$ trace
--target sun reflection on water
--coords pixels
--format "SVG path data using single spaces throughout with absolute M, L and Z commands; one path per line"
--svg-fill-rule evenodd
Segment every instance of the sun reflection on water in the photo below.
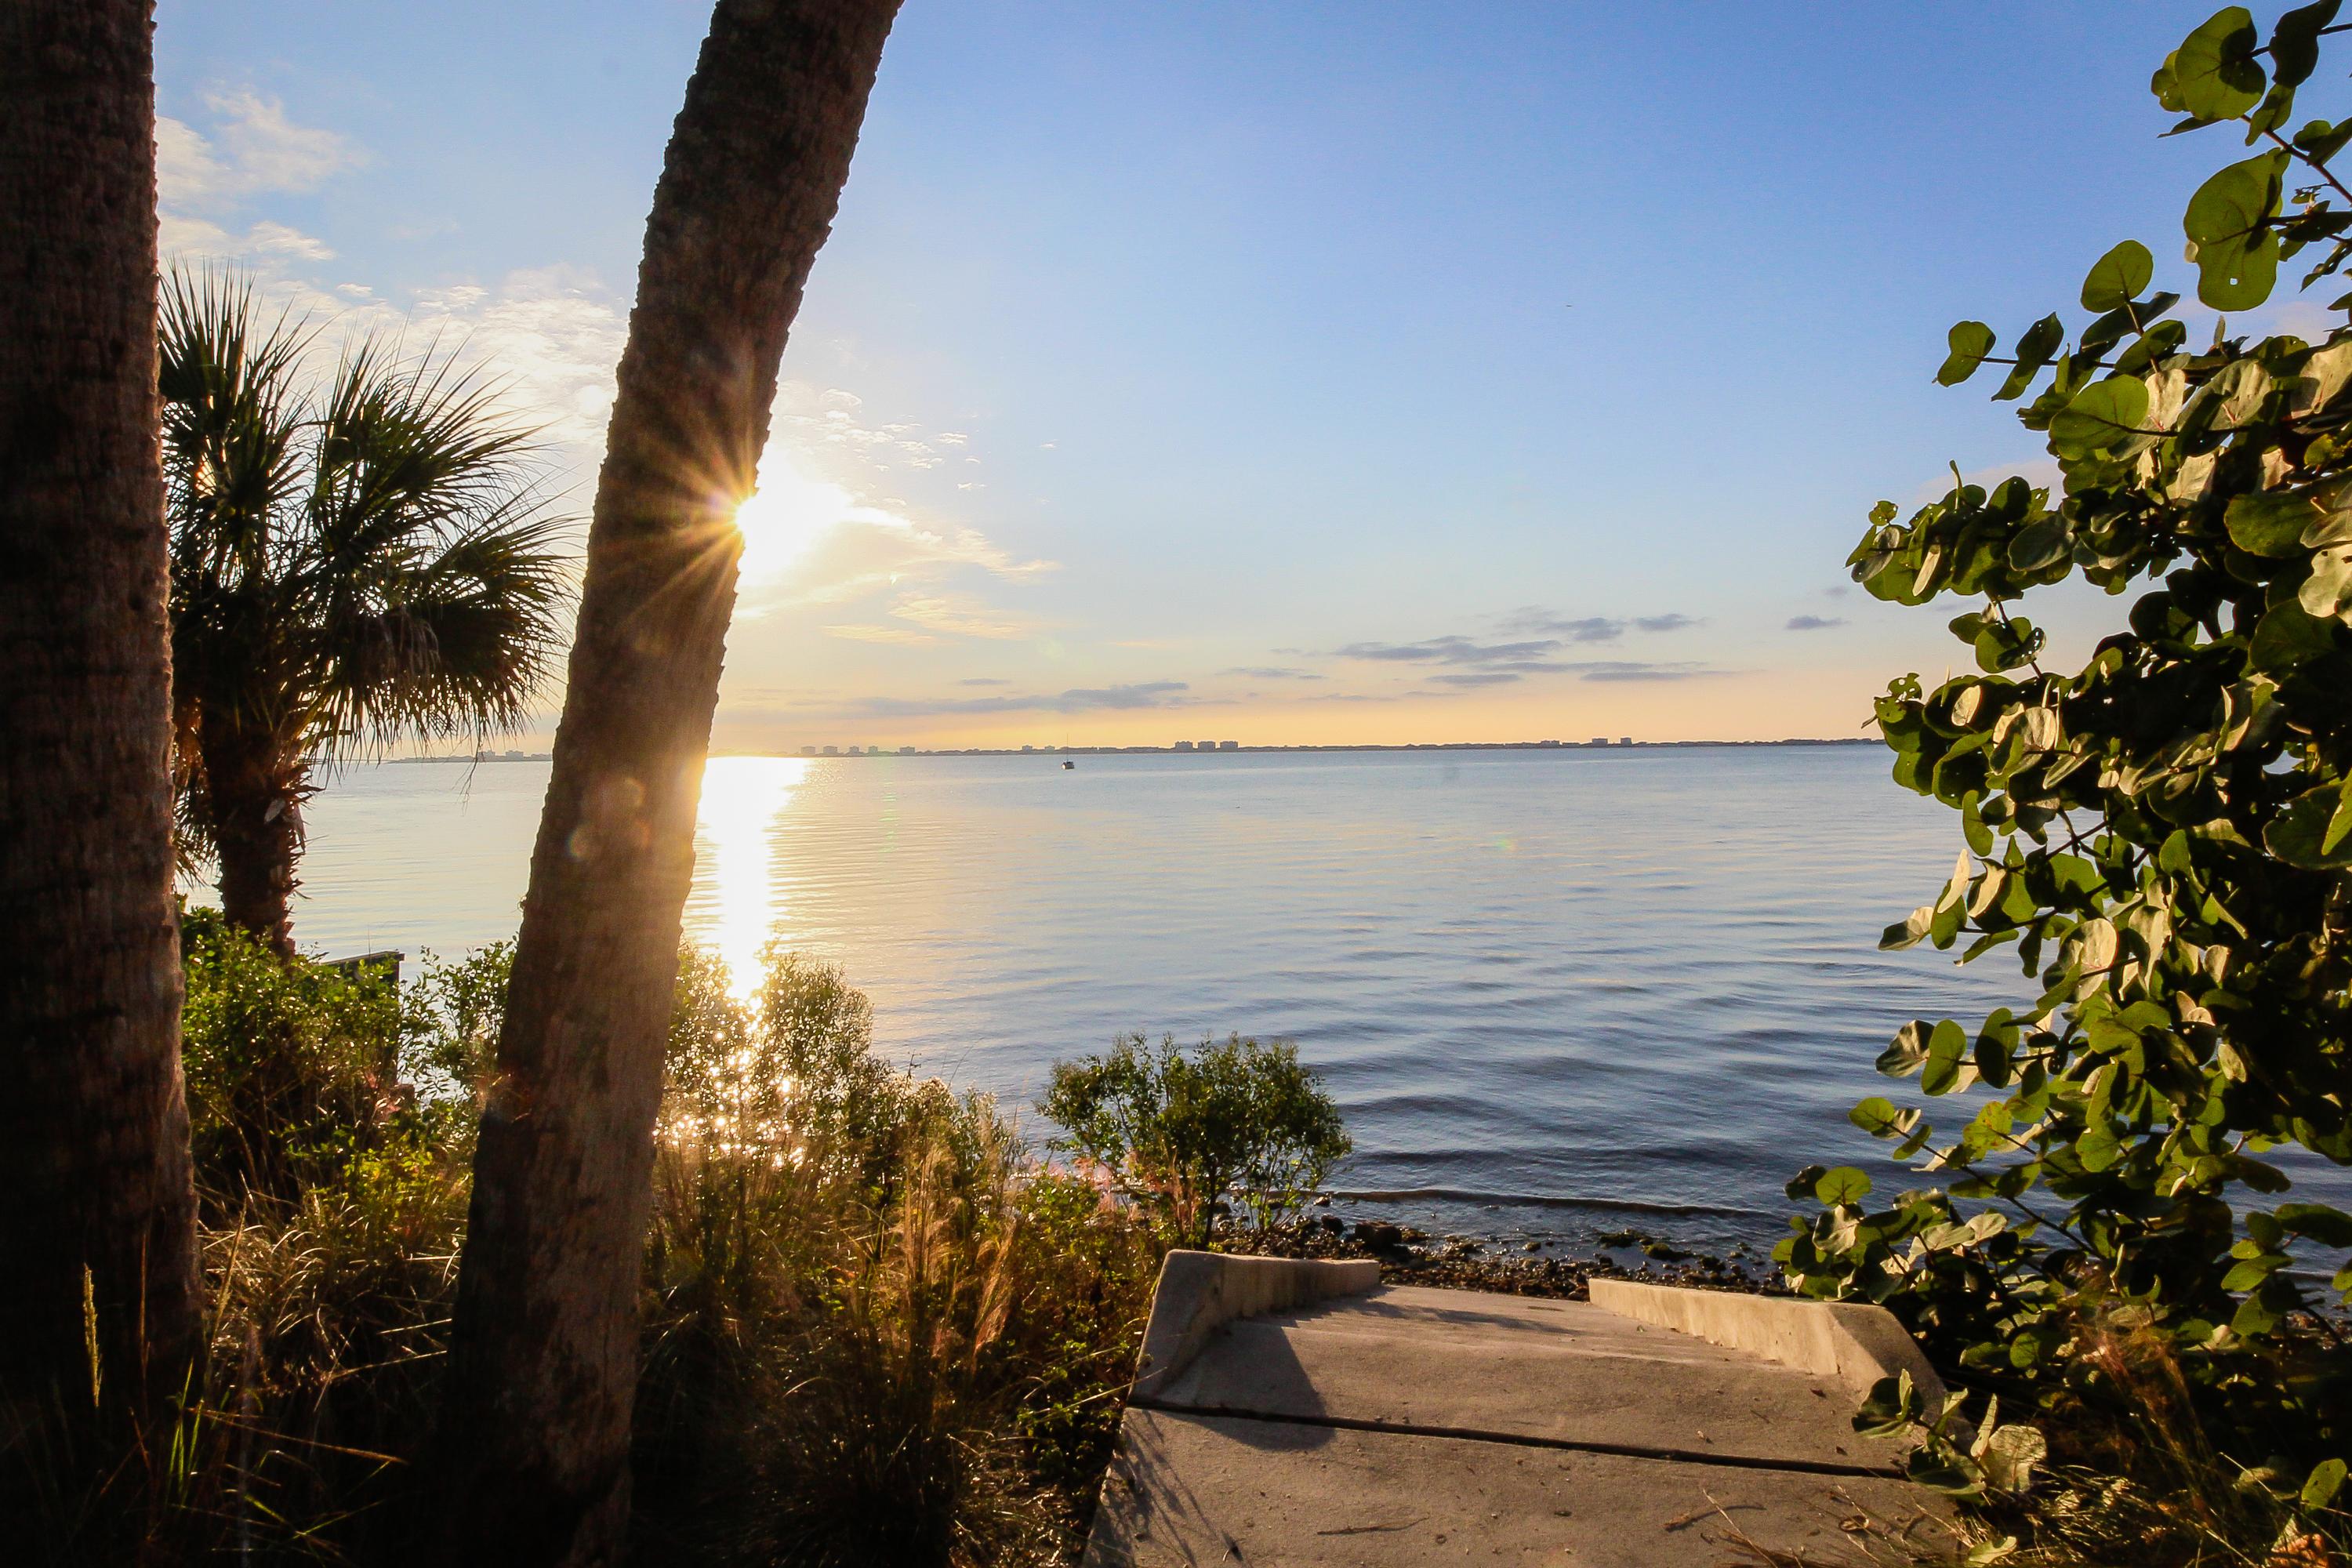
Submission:
M 697 834 L 697 885 L 688 915 L 688 935 L 713 949 L 729 967 L 730 989 L 740 998 L 756 990 L 759 952 L 789 912 L 775 871 L 782 818 L 811 764 L 803 759 L 746 756 L 710 758 L 704 773 Z

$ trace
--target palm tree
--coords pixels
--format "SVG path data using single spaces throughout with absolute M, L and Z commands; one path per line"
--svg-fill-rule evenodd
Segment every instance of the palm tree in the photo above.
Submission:
M 154 126 L 150 0 L 12 0 L 0 6 L 0 1430 L 44 1405 L 74 1419 L 155 1413 L 175 1393 L 201 1337 L 188 1131 L 178 1047 L 182 994 L 172 878 L 166 546 L 156 440 Z M 14 1551 L 27 1516 L 9 1495 L 29 1445 L 0 1455 L 0 1509 Z M 111 1461 L 104 1444 L 66 1444 L 52 1462 Z
M 250 289 L 214 277 L 176 276 L 165 287 L 162 330 L 163 453 L 172 540 L 174 756 L 184 848 L 193 859 L 215 859 L 224 915 L 286 953 L 293 952 L 289 908 L 302 842 L 302 807 L 326 767 L 403 739 L 485 735 L 516 726 L 550 670 L 565 566 L 532 483 L 529 435 L 498 414 L 493 389 L 438 352 L 406 357 L 382 333 L 360 338 L 314 395 L 303 372 L 313 332 L 291 317 L 257 318 Z
M 612 1563 L 619 1556 L 626 1521 L 629 1425 L 637 1371 L 635 1313 L 664 1051 L 698 793 L 741 548 L 733 512 L 753 486 L 789 324 L 834 216 L 898 0 L 719 0 L 657 183 L 589 538 L 587 570 L 566 695 L 480 1142 L 457 1305 L 448 1430 L 456 1476 L 448 1510 L 460 1560 L 507 1564 Z

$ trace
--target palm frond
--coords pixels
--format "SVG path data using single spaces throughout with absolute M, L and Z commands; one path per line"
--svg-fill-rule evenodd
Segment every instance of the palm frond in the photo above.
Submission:
M 290 551 L 284 519 L 302 486 L 301 437 L 304 419 L 296 374 L 313 333 L 307 322 L 282 310 L 272 319 L 259 311 L 250 285 L 226 274 L 174 270 L 163 285 L 159 330 L 159 383 L 167 516 L 172 536 L 172 606 L 176 745 L 183 755 L 194 754 L 194 727 L 206 713 L 217 723 L 268 727 L 283 722 L 282 704 L 271 700 L 289 656 L 284 566 Z
M 392 744 L 404 735 L 489 734 L 520 724 L 553 668 L 571 573 L 562 533 L 537 480 L 535 435 L 500 412 L 500 387 L 436 341 L 412 354 L 394 333 L 360 334 L 320 384 L 305 384 L 304 359 L 317 334 L 306 321 L 258 311 L 251 285 L 224 275 L 173 273 L 163 298 L 163 434 L 173 541 L 175 694 L 189 847 L 201 850 L 204 784 L 194 732 L 207 725 L 265 738 L 296 767 Z
M 331 680 L 336 731 L 354 745 L 385 744 L 403 733 L 484 736 L 515 729 L 528 717 L 528 703 L 552 673 L 570 582 L 558 542 L 568 521 L 538 511 L 536 499 L 525 493 L 475 523 L 402 576 L 397 597 L 384 605 L 367 626 L 352 626 Z

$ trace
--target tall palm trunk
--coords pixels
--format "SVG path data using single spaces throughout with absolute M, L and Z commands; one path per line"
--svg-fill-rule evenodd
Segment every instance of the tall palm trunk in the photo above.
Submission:
M 266 734 L 252 734 L 223 726 L 221 733 L 200 730 L 209 823 L 217 861 L 217 886 L 223 916 L 288 958 L 296 952 L 291 928 L 291 901 L 298 884 L 296 870 L 302 846 L 300 761 L 291 754 L 295 748 Z
M 582 607 L 488 1104 L 483 1115 L 455 1327 L 449 1437 L 457 1474 L 451 1499 L 457 1553 L 485 1563 L 605 1563 L 617 1558 L 626 1521 L 628 1432 L 637 1369 L 636 1312 L 654 1128 L 697 805 L 741 546 L 731 515 L 754 481 L 786 334 L 815 254 L 828 234 L 897 0 L 719 0 L 656 191 L 593 520 Z
M 167 562 L 157 434 L 156 242 L 150 0 L 10 0 L 0 7 L 0 1397 L 59 1400 L 75 1412 L 136 1410 L 146 1393 L 173 1394 L 199 1335 L 188 1130 L 178 1050 L 181 982 L 172 879 Z M 97 1397 L 85 1331 L 95 1330 Z

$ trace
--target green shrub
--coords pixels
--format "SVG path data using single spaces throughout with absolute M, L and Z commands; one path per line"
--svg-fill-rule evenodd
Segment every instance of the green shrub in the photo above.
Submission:
M 269 947 L 208 910 L 194 910 L 183 922 L 185 976 L 183 1058 L 198 1183 L 209 1202 L 234 1210 L 249 1194 L 290 1200 L 299 1193 L 298 1171 L 306 1162 L 332 1161 L 373 1142 L 404 1106 L 401 1079 L 403 1048 L 417 1023 L 395 982 L 382 970 L 353 978 L 304 961 L 285 962 Z
M 992 1101 L 897 1070 L 873 1052 L 871 1005 L 836 969 L 772 947 L 748 1003 L 712 956 L 682 952 L 645 1265 L 644 1355 L 635 1442 L 641 1562 L 1043 1565 L 1074 1557 L 1108 1453 L 1160 1258 L 1160 1239 L 1087 1184 L 1040 1169 Z M 408 986 L 286 961 L 201 910 L 188 918 L 189 1084 L 200 1141 L 211 1353 L 168 1447 L 126 1468 L 94 1497 L 45 1495 L 34 1557 L 43 1563 L 415 1561 L 434 1545 L 429 1472 L 478 1092 L 491 1073 L 511 951 L 499 943 L 454 963 L 429 959 Z M 0 1432 L 0 1462 L 38 1468 L 36 1443 Z
M 1208 1040 L 1187 1054 L 1169 1036 L 1154 1049 L 1140 1033 L 1122 1037 L 1108 1054 L 1055 1065 L 1041 1110 L 1067 1133 L 1055 1147 L 1076 1154 L 1158 1215 L 1175 1237 L 1203 1246 L 1230 1203 L 1237 1202 L 1261 1230 L 1296 1213 L 1302 1200 L 1352 1148 L 1337 1107 L 1287 1040 L 1264 1044 L 1234 1035 L 1222 1044 Z
M 478 1052 L 484 999 L 503 989 L 503 963 L 496 951 L 459 964 L 431 964 L 424 980 L 404 990 L 388 971 L 352 977 L 300 959 L 287 961 L 207 910 L 184 921 L 186 998 L 184 1052 L 201 1210 L 209 1350 L 166 1444 L 135 1453 L 92 1497 L 50 1497 L 26 1548 L 36 1562 L 164 1563 L 226 1554 L 254 1561 L 404 1561 L 429 1540 L 415 1479 L 438 1415 L 438 1375 L 467 1203 L 473 1111 L 459 1089 Z
M 2073 342 L 2057 312 L 2026 329 L 2005 357 L 1983 323 L 1955 326 L 1939 381 L 1955 384 L 1992 362 L 2063 477 L 2055 495 L 2021 479 L 1955 488 L 1904 521 L 1883 501 L 1849 563 L 1874 596 L 1914 605 L 1950 592 L 1984 602 L 1949 623 L 1977 668 L 1927 690 L 1915 676 L 1895 681 L 1875 711 L 1900 783 L 1956 810 L 1967 845 L 1942 891 L 1886 933 L 1883 946 L 1965 944 L 1963 963 L 2014 943 L 2033 994 L 1977 1024 L 1921 1019 L 1902 1027 L 1878 1065 L 1933 1099 L 1975 1092 L 1940 1138 L 1923 1108 L 1873 1096 L 1852 1117 L 1934 1180 L 1875 1207 L 1861 1170 L 1810 1168 L 1790 1188 L 1823 1206 L 1779 1247 L 1791 1284 L 1811 1295 L 1885 1300 L 1968 1383 L 2042 1413 L 2060 1449 L 2129 1469 L 2158 1497 L 2203 1473 L 2263 1491 L 2260 1513 L 2352 1539 L 2352 1520 L 2329 1506 L 2352 1447 L 2352 1373 L 2326 1310 L 2292 1270 L 2340 1265 L 2352 1215 L 2294 1197 L 2277 1148 L 2347 1164 L 2352 1155 L 2352 295 L 2297 308 L 2320 336 L 2233 336 L 2218 321 L 2210 348 L 2191 351 L 2146 247 L 2126 240 L 2091 268 Z M 2331 169 L 2352 128 L 2290 118 L 2338 6 L 2326 0 L 2286 14 L 2266 45 L 2242 7 L 2217 12 L 2166 61 L 2151 85 L 2181 130 L 2230 121 L 2263 150 L 2214 174 L 2190 198 L 2183 223 L 2202 304 L 2238 312 L 2263 305 L 2285 258 L 2316 258 L 2304 287 L 2336 276 L 2352 258 L 2352 212 Z M 2078 672 L 2042 668 L 2043 633 L 2011 607 L 2029 589 L 2078 576 L 2134 603 Z M 2340 1269 L 2331 1294 L 2352 1300 L 2352 1268 Z

